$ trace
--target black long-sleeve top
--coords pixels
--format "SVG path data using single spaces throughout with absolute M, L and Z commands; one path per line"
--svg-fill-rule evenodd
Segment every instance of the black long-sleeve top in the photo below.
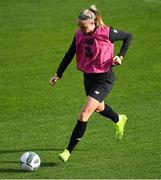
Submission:
M 110 26 L 109 40 L 110 40 L 113 44 L 115 40 L 116 41 L 120 40 L 123 41 L 120 51 L 118 54 L 118 56 L 122 56 L 124 57 L 127 51 L 132 39 L 132 34 L 130 33 L 119 30 L 114 29 L 111 27 Z M 74 37 L 72 42 L 68 50 L 62 60 L 57 70 L 57 75 L 60 79 L 61 78 L 63 73 L 72 60 L 76 52 L 76 42 L 75 37 Z

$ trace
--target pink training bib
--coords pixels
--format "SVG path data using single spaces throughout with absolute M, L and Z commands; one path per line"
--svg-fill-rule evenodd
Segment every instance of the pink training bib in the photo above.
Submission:
M 114 49 L 114 45 L 109 39 L 109 34 L 110 28 L 106 26 L 102 27 L 101 26 L 97 28 L 93 34 L 89 35 L 87 35 L 83 34 L 81 30 L 77 30 L 75 37 L 76 37 L 76 54 L 77 68 L 82 71 L 86 73 L 103 73 L 109 71 L 113 63 Z

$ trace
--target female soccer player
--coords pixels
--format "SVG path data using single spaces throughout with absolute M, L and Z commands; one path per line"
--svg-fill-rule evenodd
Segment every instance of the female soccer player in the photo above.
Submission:
M 50 84 L 55 85 L 57 81 L 61 78 L 63 73 L 67 67 L 70 63 L 76 53 L 76 62 L 78 70 L 82 71 L 84 75 L 84 85 L 87 99 L 79 114 L 76 126 L 73 130 L 69 143 L 66 149 L 60 154 L 59 153 L 59 158 L 64 162 L 66 162 L 71 154 L 76 145 L 81 139 L 85 132 L 88 121 L 93 112 L 97 112 L 105 117 L 111 119 L 115 123 L 116 129 L 116 136 L 119 140 L 122 138 L 127 118 L 125 115 L 119 115 L 115 112 L 112 109 L 109 105 L 105 104 L 104 100 L 106 96 L 112 89 L 115 80 L 113 70 L 112 72 L 112 67 L 116 65 L 120 65 L 126 53 L 132 38 L 132 36 L 130 33 L 116 30 L 111 27 L 104 25 L 102 18 L 100 14 L 93 4 L 89 9 L 86 9 L 80 12 L 77 21 L 79 28 L 76 32 L 70 47 L 68 51 L 65 55 L 60 64 L 55 75 L 50 79 Z M 118 40 L 124 41 L 123 42 L 119 53 L 114 58 L 114 41 Z

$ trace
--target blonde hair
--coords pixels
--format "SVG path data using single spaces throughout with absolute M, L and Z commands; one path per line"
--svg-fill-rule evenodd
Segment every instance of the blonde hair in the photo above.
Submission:
M 81 21 L 86 22 L 94 22 L 96 26 L 104 26 L 104 21 L 103 23 L 102 17 L 100 13 L 97 9 L 95 5 L 91 5 L 89 9 L 84 9 L 86 10 L 81 11 L 78 17 L 77 22 L 83 22 Z
M 103 23 L 102 17 L 100 13 L 97 9 L 95 5 L 91 5 L 89 9 L 89 10 L 95 14 L 95 20 L 96 26 L 105 26 L 104 21 Z

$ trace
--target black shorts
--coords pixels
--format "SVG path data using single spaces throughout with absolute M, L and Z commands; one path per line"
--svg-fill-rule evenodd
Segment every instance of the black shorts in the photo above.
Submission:
M 101 103 L 109 93 L 112 89 L 115 79 L 114 73 L 111 69 L 111 71 L 104 73 L 98 73 L 90 74 L 84 73 L 84 85 L 86 94 L 88 97 L 88 95 L 92 97 Z

